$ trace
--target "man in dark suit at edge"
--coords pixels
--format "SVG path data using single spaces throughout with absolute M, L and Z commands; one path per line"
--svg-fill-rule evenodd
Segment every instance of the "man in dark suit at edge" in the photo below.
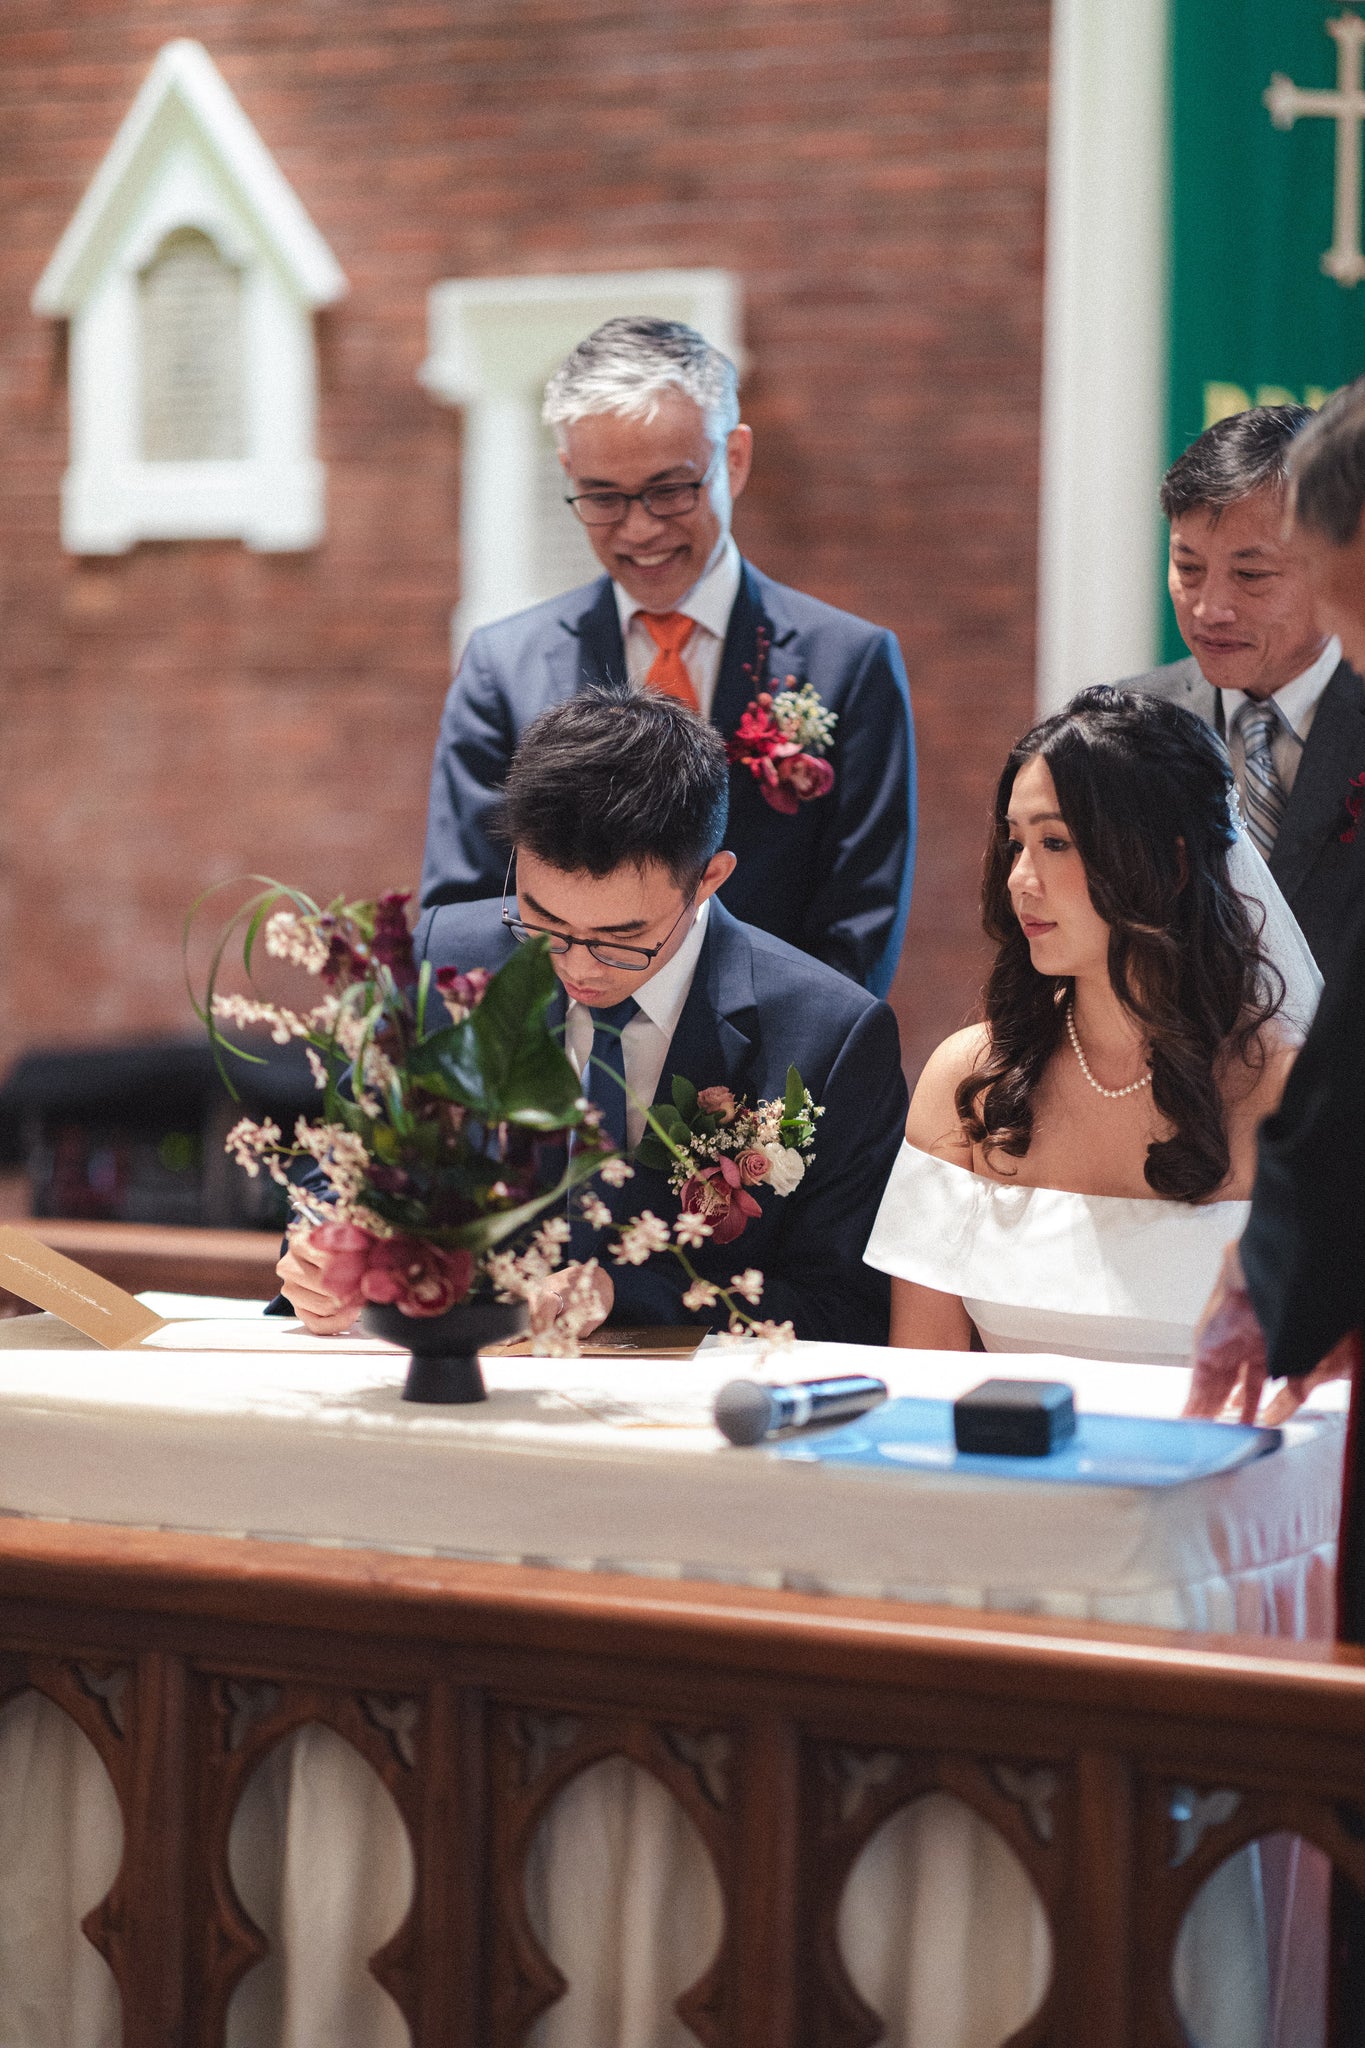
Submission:
M 1240 1245 L 1230 1246 L 1218 1288 L 1205 1314 L 1187 1413 L 1216 1415 L 1241 1381 L 1243 1415 L 1255 1416 L 1266 1377 L 1287 1377 L 1266 1418 L 1284 1420 L 1320 1380 L 1355 1372 L 1340 1542 L 1338 1632 L 1343 1640 L 1365 1643 L 1365 1434 L 1360 1427 L 1360 1350 L 1365 1318 L 1365 1203 L 1361 1195 L 1361 1162 L 1365 1154 L 1365 899 L 1345 922 L 1340 962 L 1289 1079 L 1280 1109 L 1263 1127 L 1251 1215 Z M 1290 457 L 1297 539 L 1326 627 L 1340 638 L 1347 660 L 1365 669 L 1365 381 L 1364 377 L 1329 400 Z
M 794 1322 L 797 1336 L 885 1344 L 890 1284 L 861 1258 L 903 1129 L 908 1102 L 895 1019 L 888 1007 L 841 974 L 727 912 L 715 895 L 737 866 L 724 844 L 729 778 L 724 745 L 715 730 L 666 697 L 625 693 L 577 695 L 535 721 L 514 757 L 505 794 L 505 827 L 516 857 L 511 897 L 434 907 L 418 922 L 416 952 L 435 966 L 495 967 L 536 930 L 551 936 L 567 1051 L 617 1142 L 633 1150 L 644 1128 L 643 1103 L 670 1101 L 674 1074 L 702 1089 L 725 1088 L 751 1105 L 783 1095 L 791 1062 L 821 1108 L 811 1165 L 789 1193 L 759 1187 L 760 1212 L 731 1243 L 708 1242 L 691 1255 L 701 1277 L 723 1285 L 749 1267 L 764 1273 L 763 1317 Z M 690 1282 L 677 1261 L 663 1255 L 642 1266 L 612 1264 L 610 1227 L 592 1248 L 603 1261 L 603 1312 L 625 1326 L 688 1323 L 724 1328 L 724 1305 L 698 1311 L 682 1303 Z M 305 1243 L 294 1241 L 279 1266 L 284 1294 L 312 1329 L 328 1335 L 349 1326 L 361 1304 L 329 1297 Z M 619 1225 L 646 1209 L 671 1222 L 679 1207 L 665 1175 L 639 1164 L 623 1188 L 599 1188 Z
M 1257 407 L 1214 423 L 1183 452 L 1162 480 L 1161 503 L 1170 526 L 1169 589 L 1189 658 L 1128 680 L 1120 686 L 1160 694 L 1194 711 L 1224 737 L 1232 758 L 1241 809 L 1250 835 L 1267 860 L 1329 985 L 1343 957 L 1343 938 L 1353 906 L 1365 896 L 1365 831 L 1356 834 L 1351 803 L 1365 766 L 1365 685 L 1319 611 L 1300 536 L 1285 527 L 1286 479 L 1292 444 L 1313 415 L 1301 406 Z
M 543 416 L 556 432 L 568 497 L 606 574 L 596 582 L 473 633 L 446 702 L 434 758 L 421 896 L 423 907 L 492 898 L 502 889 L 506 857 L 488 830 L 516 745 L 535 716 L 585 689 L 622 683 L 675 696 L 730 737 L 759 690 L 809 682 L 837 721 L 829 757 L 834 787 L 786 813 L 771 807 L 744 766 L 732 769 L 730 841 L 739 863 L 721 898 L 733 915 L 777 935 L 884 995 L 895 971 L 908 909 L 914 850 L 914 757 L 908 686 L 898 644 L 891 633 L 771 580 L 742 560 L 730 534 L 731 507 L 750 475 L 752 431 L 739 420 L 736 370 L 726 357 L 681 323 L 633 317 L 608 321 L 577 347 L 549 382 Z

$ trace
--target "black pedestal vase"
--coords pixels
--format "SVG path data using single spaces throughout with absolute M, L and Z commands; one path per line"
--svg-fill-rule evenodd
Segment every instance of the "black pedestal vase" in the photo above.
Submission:
M 437 1317 L 412 1317 L 390 1304 L 367 1303 L 361 1313 L 362 1326 L 372 1334 L 407 1348 L 412 1356 L 402 1396 L 403 1400 L 428 1403 L 467 1404 L 487 1399 L 477 1353 L 481 1347 L 518 1335 L 528 1326 L 529 1314 L 525 1303 L 504 1304 L 484 1301 L 459 1304 Z

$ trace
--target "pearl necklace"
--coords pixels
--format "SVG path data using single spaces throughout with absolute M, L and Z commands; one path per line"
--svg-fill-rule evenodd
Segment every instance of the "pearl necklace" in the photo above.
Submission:
M 1108 1089 L 1098 1083 L 1090 1069 L 1082 1049 L 1074 1021 L 1074 1003 L 1068 1003 L 1065 1012 L 1066 1027 L 1069 1039 L 1084 1078 L 1095 1091 L 1107 1100 L 1119 1100 L 1151 1085 L 1152 1078 L 1150 1070 L 1140 1079 L 1120 1089 Z

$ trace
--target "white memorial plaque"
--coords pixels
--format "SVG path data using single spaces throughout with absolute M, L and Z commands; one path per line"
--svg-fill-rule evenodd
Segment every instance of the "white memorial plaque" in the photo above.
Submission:
M 241 458 L 246 452 L 243 425 L 243 366 L 240 275 L 203 232 L 187 227 L 168 236 L 139 280 L 142 384 L 142 457 L 149 461 L 190 461 Z

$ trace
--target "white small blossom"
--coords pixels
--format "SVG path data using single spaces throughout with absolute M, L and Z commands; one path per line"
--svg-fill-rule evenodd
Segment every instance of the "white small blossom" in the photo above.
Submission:
M 693 1311 L 707 1311 L 714 1306 L 719 1297 L 719 1291 L 715 1284 L 704 1279 L 696 1279 L 682 1296 L 682 1306 Z
M 678 1244 L 690 1248 L 700 1248 L 713 1233 L 711 1225 L 698 1215 L 684 1212 L 675 1219 L 674 1230 Z
M 785 738 L 808 752 L 818 755 L 825 753 L 833 740 L 838 715 L 826 709 L 817 691 L 807 682 L 798 688 L 789 686 L 773 695 L 771 709 L 773 721 Z
M 259 1124 L 244 1116 L 226 1135 L 224 1148 L 250 1177 L 257 1178 L 263 1162 L 271 1170 L 271 1155 L 282 1143 L 282 1128 L 268 1118 Z M 282 1178 L 282 1172 L 271 1176 Z
M 613 1214 L 609 1206 L 595 1193 L 587 1192 L 580 1197 L 581 1214 L 590 1227 L 596 1230 L 602 1230 L 610 1227 L 614 1220 Z
M 751 1335 L 771 1345 L 781 1348 L 788 1348 L 794 1345 L 796 1340 L 794 1326 L 790 1320 L 779 1322 L 767 1320 L 754 1322 Z
M 286 960 L 312 974 L 320 973 L 328 957 L 328 944 L 311 920 L 292 909 L 282 908 L 272 914 L 265 926 L 264 939 L 267 952 L 274 957 Z
M 739 1275 L 732 1276 L 730 1284 L 732 1290 L 751 1305 L 756 1305 L 761 1301 L 764 1285 L 763 1274 L 757 1269 L 749 1268 Z
M 670 1227 L 650 1211 L 646 1210 L 623 1228 L 620 1240 L 610 1248 L 617 1264 L 643 1265 L 653 1254 L 667 1250 L 671 1241 Z
M 214 1019 L 243 1027 L 258 1023 L 269 1024 L 272 1041 L 280 1045 L 288 1044 L 292 1038 L 306 1038 L 311 1027 L 307 1019 L 284 1006 L 238 995 L 214 995 L 211 1008 Z
M 599 1169 L 601 1179 L 609 1186 L 616 1189 L 623 1187 L 628 1180 L 634 1177 L 634 1168 L 621 1155 L 614 1155 L 606 1160 Z
M 310 1125 L 301 1117 L 296 1124 L 295 1147 L 317 1161 L 342 1205 L 359 1203 L 366 1184 L 370 1157 L 362 1139 L 339 1124 Z M 338 1210 L 338 1220 L 360 1220 L 357 1216 Z M 383 1225 L 379 1234 L 392 1235 L 392 1226 Z
M 800 1151 L 784 1146 L 780 1142 L 770 1141 L 764 1143 L 760 1148 L 768 1159 L 771 1167 L 770 1183 L 776 1196 L 785 1197 L 791 1194 L 803 1179 L 806 1171 L 806 1162 Z

